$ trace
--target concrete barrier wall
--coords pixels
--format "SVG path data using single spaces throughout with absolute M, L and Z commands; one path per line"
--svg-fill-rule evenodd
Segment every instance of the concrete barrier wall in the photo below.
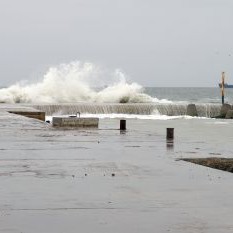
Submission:
M 87 118 L 69 117 L 53 117 L 53 126 L 56 127 L 81 127 L 79 128 L 86 127 L 91 127 L 98 128 L 99 120 L 99 118 Z

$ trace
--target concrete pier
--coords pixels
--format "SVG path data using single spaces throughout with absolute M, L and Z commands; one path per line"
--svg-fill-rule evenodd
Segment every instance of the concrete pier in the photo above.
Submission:
M 119 119 L 100 119 L 99 126 L 100 130 L 85 129 L 81 130 L 55 130 L 51 125 L 44 122 L 10 113 L 0 107 L 0 149 L 1 153 L 0 164 L 1 169 L 0 176 L 0 233 L 72 233 L 83 232 L 108 233 L 123 232 L 132 233 L 139 232 L 152 233 L 156 232 L 163 233 L 232 233 L 233 227 L 232 216 L 233 196 L 233 174 L 183 161 L 176 159 L 185 158 L 197 158 L 217 157 L 232 158 L 233 125 L 230 120 L 214 119 L 175 119 L 168 121 L 155 120 L 127 119 L 127 125 L 130 130 L 124 134 L 118 132 Z M 165 130 L 168 126 L 176 129 L 176 140 L 174 144 L 166 142 L 164 138 Z M 19 110 L 20 105 L 15 105 L 15 109 Z
M 83 128 L 85 127 L 98 128 L 99 120 L 98 118 L 88 118 L 70 117 L 53 117 L 53 126 L 56 127 L 72 127 Z

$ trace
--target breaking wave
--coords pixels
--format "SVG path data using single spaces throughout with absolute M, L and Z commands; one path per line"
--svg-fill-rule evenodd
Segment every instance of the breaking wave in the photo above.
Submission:
M 170 102 L 165 100 L 159 100 L 143 93 L 143 87 L 135 82 L 131 83 L 126 81 L 126 77 L 120 70 L 115 70 L 113 73 L 104 71 L 97 66 L 91 63 L 84 63 L 78 61 L 67 64 L 62 64 L 56 67 L 51 67 L 44 76 L 42 80 L 38 83 L 25 85 L 18 83 L 7 88 L 0 89 L 0 102 L 11 103 L 76 103 L 80 102 L 101 103 L 135 103 L 166 102 Z M 93 88 L 100 85 L 105 86 L 102 88 Z

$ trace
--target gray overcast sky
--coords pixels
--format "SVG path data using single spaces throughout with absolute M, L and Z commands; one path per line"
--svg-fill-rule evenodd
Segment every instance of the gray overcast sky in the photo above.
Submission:
M 222 71 L 226 71 L 227 81 L 233 83 L 233 0 L 227 0 L 39 0 L 0 0 L 0 28 L 1 32 L 0 55 L 0 73 L 1 81 L 0 86 L 12 84 L 23 79 L 32 80 L 46 70 L 50 65 L 54 65 L 75 60 L 86 61 L 100 64 L 110 69 L 120 68 L 133 80 L 145 86 L 216 86 Z

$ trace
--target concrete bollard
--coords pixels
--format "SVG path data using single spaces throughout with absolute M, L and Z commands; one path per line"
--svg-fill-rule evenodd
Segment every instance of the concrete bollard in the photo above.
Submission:
M 120 120 L 120 130 L 125 131 L 126 129 L 126 120 Z
M 169 140 L 173 140 L 174 138 L 174 128 L 167 128 L 167 132 L 166 139 Z
M 189 104 L 187 107 L 186 115 L 196 117 L 194 116 L 198 116 L 197 109 L 196 110 L 196 105 L 194 104 Z

